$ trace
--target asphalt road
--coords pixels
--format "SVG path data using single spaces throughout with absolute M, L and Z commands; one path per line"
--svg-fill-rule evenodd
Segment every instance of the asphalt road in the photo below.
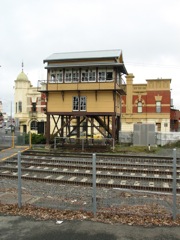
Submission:
M 59 223 L 56 221 L 40 221 L 30 218 L 14 216 L 6 216 L 0 215 L 0 239 L 3 240 L 53 240 L 180 240 L 180 227 L 143 227 L 114 224 L 114 225 L 88 221 L 66 221 Z M 61 219 L 57 220 L 60 221 Z

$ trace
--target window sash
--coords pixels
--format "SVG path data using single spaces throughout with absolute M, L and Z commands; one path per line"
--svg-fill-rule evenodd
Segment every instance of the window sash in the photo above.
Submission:
M 105 82 L 106 78 L 106 72 L 104 71 L 99 71 L 98 74 L 98 81 L 101 82 Z
M 67 83 L 72 82 L 72 72 L 70 71 L 66 71 L 65 74 L 65 81 L 66 83 L 69 82 Z
M 82 71 L 81 76 L 81 82 L 88 82 L 88 71 Z
M 56 77 L 57 75 L 57 82 L 62 83 L 63 81 L 63 74 L 61 73 L 57 73 Z
M 22 112 L 22 102 L 20 101 L 18 105 L 18 111 L 21 112 Z
M 37 122 L 36 121 L 32 121 L 31 124 L 31 130 L 37 130 Z
M 73 96 L 73 111 L 78 111 L 79 109 L 79 98 L 75 96 L 74 98 Z
M 87 107 L 86 101 L 86 97 L 84 96 L 79 97 L 75 96 L 73 98 L 73 111 L 86 111 L 86 105 Z
M 162 102 L 158 101 L 156 103 L 156 112 L 159 113 L 161 112 L 161 103 Z
M 94 71 L 89 71 L 89 82 L 95 82 L 96 80 L 96 72 Z
M 79 72 L 77 71 L 73 71 L 72 78 L 73 82 L 79 82 Z
M 84 96 L 80 97 L 80 111 L 86 111 L 86 98 L 87 97 Z
M 138 113 L 142 113 L 142 102 L 138 102 L 137 107 Z

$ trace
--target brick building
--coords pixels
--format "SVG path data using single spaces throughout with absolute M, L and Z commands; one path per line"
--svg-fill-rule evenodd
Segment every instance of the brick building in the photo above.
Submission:
M 170 87 L 171 79 L 152 79 L 146 80 L 147 84 L 133 84 L 133 78 L 134 78 L 133 74 L 129 74 L 126 78 L 126 88 L 125 86 L 126 95 L 122 97 L 122 126 L 121 131 L 133 131 L 133 127 L 134 123 L 141 123 L 156 124 L 156 131 L 166 132 L 170 131 L 170 122 L 171 100 L 171 94 Z
M 180 111 L 176 109 L 172 108 L 171 107 L 170 120 L 170 130 L 174 132 L 180 131 L 180 126 L 179 128 L 180 120 Z

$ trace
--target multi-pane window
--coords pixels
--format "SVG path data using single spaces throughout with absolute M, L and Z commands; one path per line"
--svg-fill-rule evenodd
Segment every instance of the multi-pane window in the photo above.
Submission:
M 50 80 L 51 82 L 55 82 L 55 74 L 51 74 L 51 79 Z
M 96 74 L 95 70 L 89 70 L 89 82 L 95 82 L 96 80 Z
M 142 113 L 142 102 L 139 101 L 137 104 L 137 111 L 138 113 Z
M 65 75 L 65 82 L 67 83 L 68 82 L 72 82 L 72 71 L 68 70 L 66 70 Z
M 99 82 L 104 82 L 106 79 L 106 72 L 104 71 L 99 71 L 98 74 L 98 78 Z
M 73 82 L 79 82 L 79 71 L 77 71 L 73 70 L 72 76 Z
M 74 98 L 73 96 L 73 111 L 78 111 L 79 109 L 79 97 L 75 96 Z
M 161 102 L 160 101 L 156 101 L 156 112 L 159 113 L 161 112 Z
M 49 82 L 52 83 L 61 83 L 66 82 L 64 83 L 80 82 L 78 81 L 85 82 L 96 82 L 96 79 L 100 82 L 112 81 L 113 79 L 113 69 L 99 69 L 97 74 L 99 74 L 96 77 L 96 69 L 90 68 L 86 68 L 88 69 L 82 69 L 80 75 L 80 70 L 78 69 L 66 69 L 64 74 L 63 71 L 64 70 L 50 70 L 49 75 Z
M 86 98 L 87 97 L 84 96 L 80 97 L 80 111 L 86 111 Z
M 18 106 L 18 111 L 21 112 L 22 112 L 22 102 L 20 100 Z
M 31 128 L 31 130 L 37 130 L 37 122 L 36 121 L 32 121 L 30 126 Z
M 83 82 L 87 82 L 88 80 L 88 70 L 82 70 L 81 77 L 81 81 Z
M 50 77 L 49 82 L 54 83 L 62 83 L 63 81 L 63 72 L 64 71 L 60 70 L 56 72 L 55 70 L 51 70 L 50 73 Z
M 62 83 L 63 81 L 63 72 L 61 71 L 56 74 L 57 81 L 58 83 Z
M 85 96 L 77 97 L 79 96 L 74 96 L 73 99 L 73 111 L 86 111 L 86 97 Z
M 100 70 L 99 69 L 98 76 L 98 80 L 99 82 L 112 81 L 113 79 L 113 71 L 109 69 L 106 70 L 104 69 Z
M 84 82 L 89 82 L 87 81 L 91 82 L 95 82 L 96 80 L 96 74 L 95 70 L 93 70 L 89 69 L 89 71 L 87 68 L 86 70 L 82 70 L 81 77 L 81 81 Z

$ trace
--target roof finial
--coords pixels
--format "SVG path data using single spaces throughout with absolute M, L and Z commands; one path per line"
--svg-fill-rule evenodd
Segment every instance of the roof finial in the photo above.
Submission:
M 22 73 L 23 71 L 24 64 L 22 60 L 22 62 Z

